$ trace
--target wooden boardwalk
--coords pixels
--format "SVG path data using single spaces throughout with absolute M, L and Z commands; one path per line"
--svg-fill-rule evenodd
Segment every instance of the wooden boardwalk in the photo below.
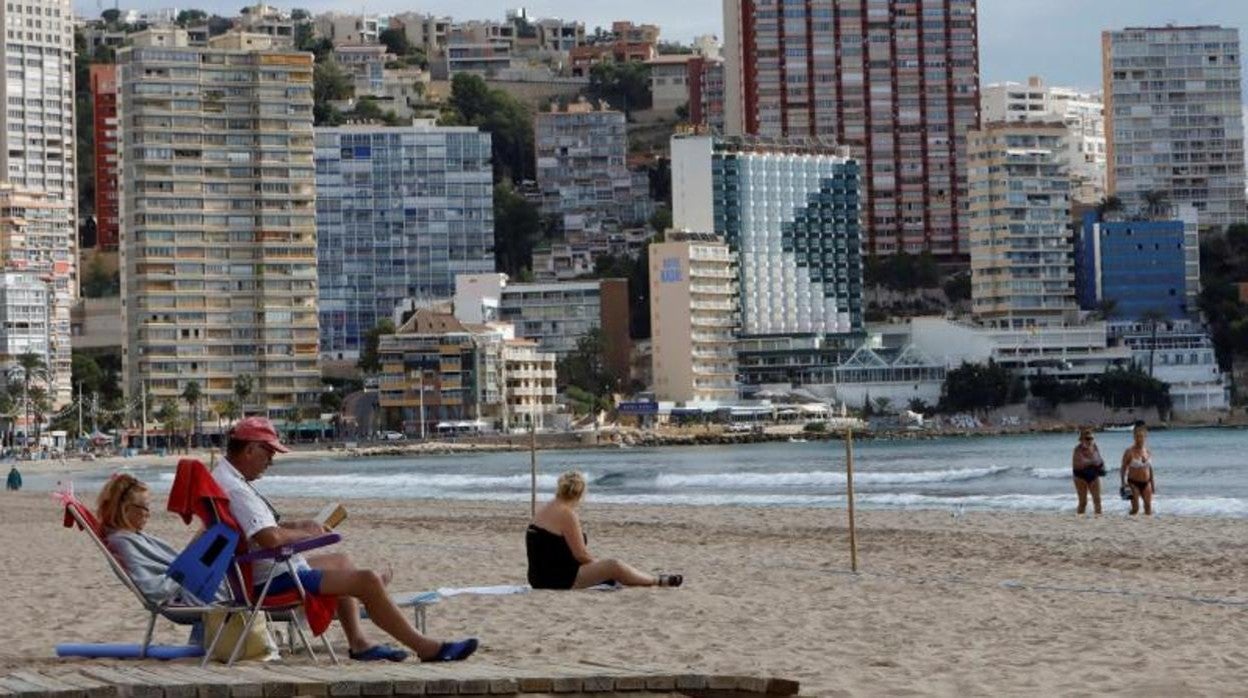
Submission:
M 736 698 L 798 695 L 799 683 L 783 679 L 742 676 L 666 673 L 593 664 L 543 664 L 522 668 L 470 662 L 448 665 L 410 663 L 321 665 L 244 663 L 230 668 L 218 666 L 200 669 L 197 663 L 145 661 L 121 664 L 67 662 L 14 671 L 0 678 L 0 696 L 14 695 L 71 698 L 288 698 L 296 696 L 352 697 L 469 695 L 482 696 L 540 695 L 645 698 L 661 696 L 689 696 L 711 698 Z

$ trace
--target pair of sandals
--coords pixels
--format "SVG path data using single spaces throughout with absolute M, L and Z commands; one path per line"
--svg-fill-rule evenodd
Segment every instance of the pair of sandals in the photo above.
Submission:
M 442 643 L 437 654 L 432 658 L 422 660 L 422 663 L 460 661 L 465 659 L 472 655 L 478 647 L 479 641 L 475 638 L 469 638 L 459 641 Z M 407 651 L 390 647 L 386 645 L 376 645 L 360 652 L 349 651 L 349 656 L 352 660 L 361 661 L 384 661 L 401 662 L 409 656 Z

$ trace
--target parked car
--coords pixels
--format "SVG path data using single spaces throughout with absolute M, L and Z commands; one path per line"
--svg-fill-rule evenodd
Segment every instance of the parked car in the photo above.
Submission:
M 382 433 L 382 439 L 388 441 L 400 441 L 405 440 L 405 436 L 403 433 L 392 431 L 386 431 Z

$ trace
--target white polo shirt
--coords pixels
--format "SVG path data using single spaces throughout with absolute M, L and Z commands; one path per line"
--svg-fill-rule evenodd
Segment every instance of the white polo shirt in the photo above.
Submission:
M 230 512 L 241 527 L 247 539 L 249 551 L 259 549 L 252 539 L 255 534 L 265 529 L 278 527 L 278 521 L 274 511 L 266 501 L 234 466 L 223 457 L 212 472 L 212 476 L 225 492 L 229 499 Z M 259 585 L 264 582 L 273 566 L 273 562 L 269 560 L 258 560 L 253 563 L 253 583 Z M 310 568 L 301 555 L 296 555 L 290 559 L 297 569 Z M 278 569 L 277 574 L 288 571 L 283 563 Z

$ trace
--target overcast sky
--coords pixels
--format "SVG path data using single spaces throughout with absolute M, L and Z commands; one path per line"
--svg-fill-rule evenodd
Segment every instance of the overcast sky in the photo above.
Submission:
M 1042 74 L 1050 83 L 1085 88 L 1100 87 L 1100 30 L 1108 28 L 1163 24 L 1170 21 L 1182 24 L 1218 24 L 1242 29 L 1248 22 L 1248 3 L 1244 0 L 979 0 L 982 82 L 1024 80 L 1029 74 Z M 624 4 L 609 0 L 519 0 L 502 2 L 487 0 L 270 0 L 271 4 L 284 7 L 303 7 L 315 12 L 328 11 L 387 13 L 413 10 L 451 16 L 457 19 L 501 18 L 508 8 L 525 6 L 533 16 L 553 16 L 580 19 L 590 28 L 609 25 L 614 18 L 661 25 L 664 37 L 685 41 L 698 34 L 711 33 L 722 37 L 722 0 L 630 0 Z M 183 0 L 179 7 L 199 7 L 222 14 L 243 7 L 243 0 L 231 5 L 229 0 Z M 97 0 L 75 0 L 75 8 L 86 17 L 99 15 Z M 120 5 L 148 9 L 172 6 L 168 0 L 134 0 Z

